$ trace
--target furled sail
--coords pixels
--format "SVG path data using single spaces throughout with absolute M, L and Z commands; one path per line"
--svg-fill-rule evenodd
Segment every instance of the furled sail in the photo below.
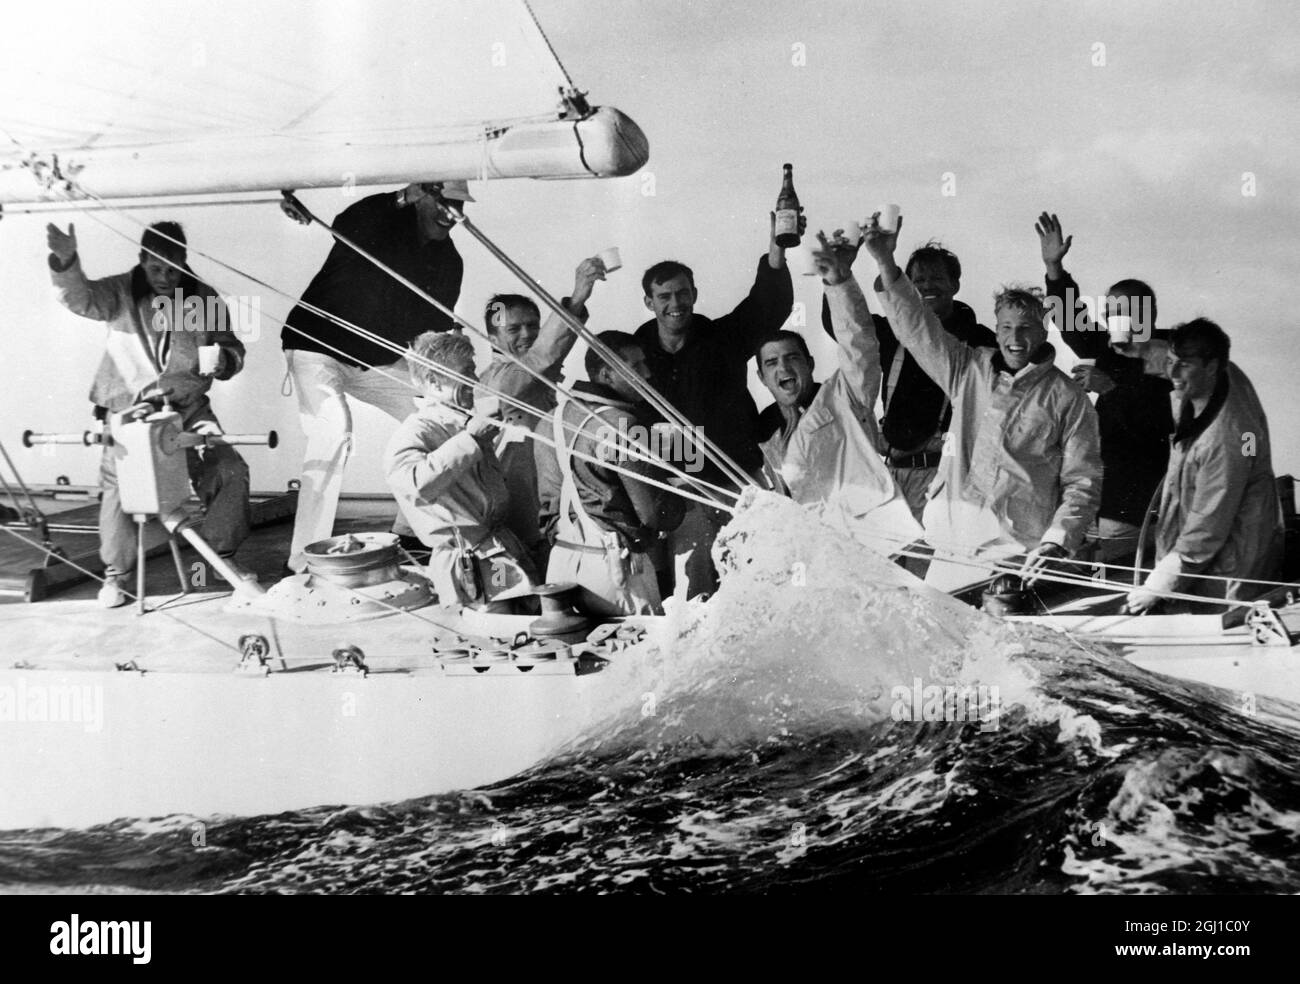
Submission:
M 179 3 L 68 1 L 44 14 L 27 13 L 0 41 L 0 203 L 32 202 L 82 197 L 123 198 L 458 179 L 612 176 L 632 173 L 648 159 L 647 141 L 635 123 L 613 108 L 590 109 L 568 83 L 567 75 L 523 0 L 335 0 L 327 4 L 295 0 L 268 4 L 254 0 Z

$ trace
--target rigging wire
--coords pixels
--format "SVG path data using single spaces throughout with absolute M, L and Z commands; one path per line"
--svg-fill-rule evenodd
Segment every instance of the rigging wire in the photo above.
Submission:
M 348 245 L 385 272 L 416 293 L 462 328 L 467 328 L 476 335 L 485 339 L 493 350 L 522 368 L 552 390 L 574 400 L 573 395 L 510 353 L 503 349 L 488 335 L 469 324 L 409 281 L 387 267 L 354 244 L 347 241 Z M 664 468 L 680 479 L 689 483 L 699 490 L 735 499 L 737 494 L 731 490 L 718 487 L 690 475 L 652 453 L 648 454 L 634 444 L 628 446 L 624 453 L 630 451 L 632 457 L 643 460 Z M 303 306 L 347 330 L 394 352 L 400 357 L 411 359 L 414 355 L 410 351 L 397 346 L 385 339 L 312 305 L 298 301 Z M 242 277 L 290 300 L 294 300 L 293 296 L 253 276 L 199 250 L 195 249 L 195 253 Z M 504 401 L 517 406 L 541 420 L 549 415 L 502 392 L 496 391 L 489 387 L 478 384 L 479 388 L 492 393 Z M 68 180 L 69 193 L 74 187 L 106 211 L 115 211 L 116 207 L 80 183 Z M 585 337 L 585 327 L 569 316 L 567 312 L 551 298 L 548 293 L 545 297 L 573 331 L 576 325 L 578 337 Z M 615 369 L 623 371 L 626 376 L 635 378 L 634 384 L 641 382 L 613 353 L 609 353 L 606 357 Z M 314 221 L 321 225 L 334 236 L 343 242 L 344 238 L 330 227 L 295 201 L 296 204 Z M 171 259 L 149 250 L 150 254 L 171 266 L 199 279 L 192 271 L 172 262 Z M 128 238 L 120 231 L 83 209 L 90 218 L 124 238 Z M 553 442 L 541 438 L 531 427 L 524 432 L 535 439 L 542 439 L 544 443 L 559 450 Z M 689 498 L 706 505 L 726 507 L 714 501 L 712 495 L 707 501 L 688 494 Z M 664 400 L 664 406 L 670 419 L 681 416 Z M 311 337 L 295 327 L 282 322 L 283 326 L 305 338 Z M 516 267 L 512 267 L 518 275 L 526 278 L 540 291 L 540 287 Z M 164 238 L 188 249 L 188 245 L 163 234 L 159 234 Z M 122 217 L 145 229 L 145 224 L 124 214 Z M 23 146 L 13 135 L 6 133 L 10 140 L 22 150 Z M 708 453 L 709 442 L 705 439 L 700 442 L 701 449 Z M 495 255 L 504 256 L 493 244 L 488 244 Z M 679 487 L 674 486 L 671 490 L 680 494 L 685 491 Z M 486 238 L 481 233 L 474 231 L 477 237 L 486 242 Z M 679 429 L 686 418 L 682 417 L 678 425 Z M 327 345 L 332 351 L 339 352 L 336 348 Z M 366 368 L 373 370 L 377 368 L 367 365 Z M 621 471 L 617 466 L 613 466 L 614 471 Z M 202 280 L 206 285 L 215 289 L 212 285 Z M 394 379 L 390 374 L 382 373 L 389 378 Z M 568 423 L 562 422 L 563 427 L 569 427 Z M 399 381 L 410 385 L 409 381 Z M 459 217 L 465 222 L 463 214 Z M 606 464 L 602 461 L 596 464 Z
M 1048 573 L 1040 573 L 1041 578 L 1068 585 L 1098 587 L 1127 592 L 1132 588 L 1128 585 L 1106 579 L 1101 579 L 1089 576 Z M 979 561 L 973 553 L 967 558 L 960 558 L 956 555 L 939 558 L 959 565 L 985 569 L 990 569 L 1005 573 L 1020 573 L 1021 567 L 998 562 Z M 1230 578 L 1219 575 L 1189 573 L 1181 576 L 1202 580 L 1224 582 L 1235 581 L 1269 587 L 1295 587 L 1292 582 L 1269 581 L 1260 579 L 1250 579 Z M 1204 604 L 1209 603 L 1249 608 L 1253 602 L 1211 598 L 1205 596 L 1174 592 L 1167 592 L 1160 595 L 1175 600 L 1185 600 Z M 648 483 L 702 503 L 727 508 L 715 502 L 699 498 L 682 489 L 656 482 L 649 477 L 623 472 Z M 288 295 L 250 275 L 205 253 L 195 250 L 197 254 L 217 263 L 241 276 L 284 296 Z M 467 385 L 477 385 L 490 392 L 495 392 L 489 387 L 484 387 L 466 377 L 460 377 L 443 367 L 425 363 L 430 368 L 449 376 L 455 377 L 461 382 Z M 322 310 L 316 309 L 322 314 L 333 319 L 336 323 L 355 331 L 363 337 L 369 336 L 379 342 L 380 338 L 341 319 L 335 318 Z M 504 400 L 536 414 L 536 409 L 503 393 L 496 393 Z M 620 471 L 617 467 L 575 451 L 574 456 Z M 556 444 L 534 431 L 526 431 L 529 435 L 553 448 L 557 448 Z M 920 558 L 933 558 L 932 554 L 919 553 L 903 550 L 898 555 Z M 1090 562 L 1063 558 L 1064 563 L 1080 566 L 1084 565 L 1093 566 Z M 128 239 L 121 231 L 101 222 L 112 231 Z M 1123 565 L 1105 565 L 1127 570 L 1137 570 Z M 400 347 L 392 346 L 392 350 L 401 353 Z M 406 350 L 405 355 L 410 359 L 414 355 Z M 477 335 L 482 333 L 468 325 Z M 123 216 L 141 225 L 142 224 L 128 216 Z M 287 325 L 292 331 L 299 331 L 291 325 Z M 557 386 L 556 390 L 565 395 L 564 391 Z M 92 220 L 99 221 L 97 217 L 92 215 Z M 112 206 L 104 203 L 111 211 Z M 422 362 L 417 357 L 413 361 Z M 383 371 L 378 367 L 373 367 L 378 371 Z M 386 373 L 391 378 L 396 378 Z
M 511 395 L 468 379 L 418 357 L 408 348 L 404 348 L 379 335 L 336 316 L 316 306 L 299 301 L 306 309 L 323 317 L 352 333 L 411 361 L 485 391 L 516 407 L 541 419 L 547 419 L 550 415 Z M 715 499 L 719 495 L 735 500 L 737 493 L 690 475 L 651 452 L 634 444 L 618 446 L 631 456 L 662 468 L 708 494 L 702 497 L 677 487 L 669 489 L 703 504 L 730 511 L 727 506 Z M 499 346 L 489 336 L 439 305 L 455 322 L 488 341 L 495 350 L 561 395 L 574 400 L 574 395 Z M 292 301 L 294 296 L 201 250 L 191 248 L 167 235 L 159 233 L 160 237 L 169 240 L 251 282 Z M 123 238 L 134 243 L 133 239 L 92 213 L 86 212 L 88 217 Z M 150 254 L 198 279 L 210 287 L 208 283 L 161 254 L 148 250 Z M 400 384 L 414 387 L 409 380 L 400 380 L 378 367 L 363 363 L 366 368 L 380 373 Z M 554 448 L 555 443 L 531 429 L 523 431 L 534 439 Z M 112 211 L 114 206 L 83 188 L 81 189 L 102 205 L 105 210 Z M 294 326 L 276 319 L 278 323 L 306 339 L 312 337 Z M 575 456 L 621 471 L 615 466 L 587 457 L 578 451 Z M 347 358 L 357 360 L 335 347 L 314 339 L 318 343 Z M 123 218 L 143 228 L 146 224 L 131 216 L 122 215 Z M 651 480 L 638 474 L 622 472 L 636 478 L 656 484 Z M 564 427 L 575 433 L 580 432 L 566 422 L 562 422 Z
M 1130 586 L 1122 583 L 1088 576 L 1050 573 L 1040 573 L 1041 578 L 1068 585 L 1104 588 L 1126 592 L 1132 590 Z M 968 558 L 961 558 L 956 555 L 940 557 L 939 559 L 965 566 L 1006 573 L 1020 574 L 1020 567 L 999 562 L 980 561 L 973 552 Z M 1269 581 L 1257 579 L 1249 579 L 1229 578 L 1219 575 L 1189 573 L 1182 576 L 1201 580 L 1225 582 L 1235 581 L 1269 587 L 1295 587 L 1292 582 Z M 1231 605 L 1250 608 L 1253 603 L 1244 601 L 1232 601 L 1185 593 L 1167 592 L 1160 595 L 1174 600 L 1185 600 L 1204 604 L 1209 603 Z M 659 483 L 645 476 L 633 475 L 638 479 L 683 496 L 710 505 L 719 505 L 718 503 L 701 499 L 692 495 L 685 490 Z M 196 250 L 194 251 L 200 255 L 270 290 L 283 294 L 283 292 L 209 255 Z M 342 326 L 351 328 L 364 336 L 373 334 L 332 316 L 325 312 L 319 312 L 330 317 Z M 501 398 L 536 413 L 536 409 L 501 392 Z M 618 470 L 617 466 L 611 466 L 606 462 L 584 455 L 579 452 L 574 452 L 574 456 Z M 920 558 L 933 558 L 932 554 L 920 553 L 904 550 L 897 555 Z M 536 440 L 540 440 L 553 448 L 557 447 L 554 442 L 533 431 L 526 431 Z M 1081 566 L 1085 564 L 1092 566 L 1089 562 L 1062 558 L 1063 562 L 1073 565 Z M 457 375 L 442 367 L 426 364 L 431 368 L 450 376 Z M 125 234 L 105 223 L 101 223 L 117 234 L 129 239 Z M 459 377 L 458 381 L 471 385 L 479 385 L 465 377 Z M 1117 565 L 1106 565 L 1124 569 L 1136 569 Z M 124 217 L 143 225 L 129 216 Z M 392 350 L 402 352 L 395 345 Z M 411 359 L 412 354 L 407 351 L 406 356 Z M 288 326 L 290 330 L 299 331 L 292 326 Z M 99 221 L 97 217 L 92 215 L 92 220 Z M 376 371 L 383 371 L 380 367 L 375 367 Z M 940 549 L 952 549 L 940 545 Z M 480 387 L 489 391 L 491 387 Z M 902 538 L 895 542 L 905 542 Z M 882 540 L 887 538 L 881 533 Z M 556 388 L 562 394 L 564 390 Z M 373 336 L 376 341 L 379 336 Z M 391 378 L 396 378 L 386 373 Z M 726 509 L 725 505 L 720 507 Z
M 536 292 L 543 301 L 568 327 L 591 347 L 653 406 L 680 426 L 691 426 L 687 419 L 626 365 L 618 356 L 596 339 L 588 329 L 468 220 L 461 210 L 448 207 L 448 211 L 501 262 Z M 557 385 L 519 359 L 499 348 L 489 335 L 470 325 L 443 304 L 356 243 L 349 237 L 333 228 L 293 198 L 291 204 L 313 222 L 322 226 L 333 238 L 354 251 L 456 323 L 464 326 L 539 380 L 561 392 Z M 709 457 L 740 486 L 755 483 L 701 432 L 699 447 Z
M 629 470 L 607 460 L 574 450 L 572 456 L 631 477 L 645 484 L 651 485 L 679 496 L 690 499 L 701 504 L 733 513 L 735 508 L 715 499 L 667 483 L 653 477 Z M 440 374 L 447 376 L 462 384 L 481 388 L 498 396 L 505 402 L 510 402 L 530 412 L 537 412 L 534 407 L 507 394 L 495 392 L 491 387 L 483 386 L 469 377 L 461 375 L 447 368 L 424 359 L 409 350 L 403 350 L 399 347 L 394 347 L 394 351 L 412 361 Z M 673 466 L 655 457 L 651 457 L 634 442 L 630 444 L 615 444 L 602 440 L 601 446 L 615 449 L 620 453 L 627 453 L 633 457 L 674 472 Z M 108 224 L 92 213 L 87 213 L 88 217 L 130 242 L 134 242 L 132 237 Z M 380 373 L 391 380 L 403 385 L 411 386 L 410 380 L 402 380 L 387 371 L 382 367 L 366 365 L 367 369 Z M 529 430 L 524 430 L 532 439 L 558 450 L 556 443 L 542 434 Z M 353 358 L 334 346 L 314 339 L 317 343 L 346 358 Z M 304 337 L 309 337 L 295 327 L 284 322 L 279 323 Z M 735 496 L 728 489 L 716 488 L 718 494 Z M 170 260 L 151 250 L 146 251 L 170 264 Z M 456 408 L 468 416 L 484 416 L 467 410 Z M 566 423 L 563 425 L 572 432 L 579 433 L 580 429 Z M 250 276 L 249 279 L 260 284 L 261 282 Z M 262 285 L 271 290 L 276 290 L 268 285 Z M 213 258 L 194 250 L 209 259 Z M 208 283 L 195 275 L 200 282 Z M 364 332 L 364 328 L 357 331 Z
M 523 5 L 545 43 L 551 55 L 564 77 L 567 85 L 571 91 L 574 87 L 573 81 L 554 48 L 548 36 L 536 16 L 528 0 L 522 0 Z

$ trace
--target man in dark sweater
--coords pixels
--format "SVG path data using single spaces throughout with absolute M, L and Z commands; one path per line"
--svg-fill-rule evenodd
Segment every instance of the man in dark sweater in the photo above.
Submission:
M 347 245 L 337 242 L 289 317 L 281 336 L 307 442 L 288 566 L 298 572 L 306 568 L 304 549 L 309 544 L 331 536 L 352 435 L 350 397 L 371 404 L 401 422 L 411 414 L 414 395 L 404 358 L 313 311 L 317 308 L 404 348 L 425 331 L 445 331 L 453 326 L 451 319 Z M 435 185 L 412 185 L 403 190 L 365 197 L 345 210 L 334 220 L 334 228 L 451 309 L 459 298 L 464 262 L 449 235 L 452 223 L 438 205 L 443 199 L 472 200 L 463 181 Z M 399 515 L 395 532 L 410 533 Z
M 944 435 L 951 422 L 952 408 L 943 391 L 900 344 L 887 319 L 876 314 L 873 318 L 879 343 L 883 382 L 880 398 L 885 409 L 880 428 L 884 446 L 880 449 L 916 520 L 920 521 L 942 455 Z M 946 332 L 969 346 L 997 348 L 995 333 L 978 322 L 972 308 L 954 298 L 960 287 L 961 265 L 957 256 L 933 240 L 912 252 L 904 269 L 930 310 L 936 314 Z M 834 338 L 828 305 L 824 300 L 822 313 L 823 327 Z
M 1135 554 L 1145 513 L 1165 474 L 1169 459 L 1169 436 L 1173 430 L 1170 397 L 1172 384 L 1146 356 L 1153 341 L 1166 344 L 1169 333 L 1156 329 L 1156 300 L 1153 290 L 1141 280 L 1125 279 L 1111 286 L 1105 299 L 1107 326 L 1094 325 L 1073 279 L 1061 264 L 1073 241 L 1063 235 L 1058 217 L 1043 212 L 1036 225 L 1046 272 L 1047 297 L 1064 340 L 1079 358 L 1095 362 L 1076 366 L 1074 377 L 1086 390 L 1099 394 L 1095 405 L 1099 420 L 1104 477 L 1097 523 L 1089 535 L 1095 561 L 1120 562 Z
M 649 268 L 642 279 L 645 306 L 655 315 L 636 330 L 655 389 L 749 476 L 760 473 L 763 461 L 756 439 L 757 408 L 747 386 L 746 366 L 761 342 L 783 325 L 793 307 L 793 288 L 783 249 L 776 244 L 773 214 L 768 253 L 760 259 L 751 292 L 728 314 L 714 320 L 693 311 L 698 295 L 691 269 L 674 261 L 664 261 Z M 666 552 L 655 563 L 668 591 L 675 557 L 688 551 L 687 572 L 690 596 L 715 590 L 717 578 L 709 551 L 724 518 L 723 512 L 693 502 L 681 524 L 663 541 Z M 714 484 L 734 485 L 714 462 L 705 461 L 697 477 Z M 802 235 L 806 221 L 800 215 L 799 230 Z

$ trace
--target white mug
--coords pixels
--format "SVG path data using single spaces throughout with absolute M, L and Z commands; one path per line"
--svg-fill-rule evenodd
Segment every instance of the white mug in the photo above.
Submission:
M 220 346 L 213 344 L 198 346 L 199 373 L 203 375 L 214 374 L 217 370 L 220 358 Z
M 606 273 L 611 273 L 621 268 L 621 260 L 618 247 L 610 247 L 597 254 L 597 258 L 602 262 Z

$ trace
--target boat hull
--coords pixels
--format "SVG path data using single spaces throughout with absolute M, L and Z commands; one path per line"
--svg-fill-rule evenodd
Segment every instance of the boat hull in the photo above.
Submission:
M 598 711 L 592 698 L 599 674 L 495 672 L 466 676 L 444 675 L 439 669 L 350 674 L 320 668 L 255 677 L 215 673 L 3 670 L 0 682 L 0 829 L 85 826 L 125 817 L 232 814 L 257 815 L 331 804 L 372 804 L 478 786 L 504 779 L 538 762 L 579 733 Z

